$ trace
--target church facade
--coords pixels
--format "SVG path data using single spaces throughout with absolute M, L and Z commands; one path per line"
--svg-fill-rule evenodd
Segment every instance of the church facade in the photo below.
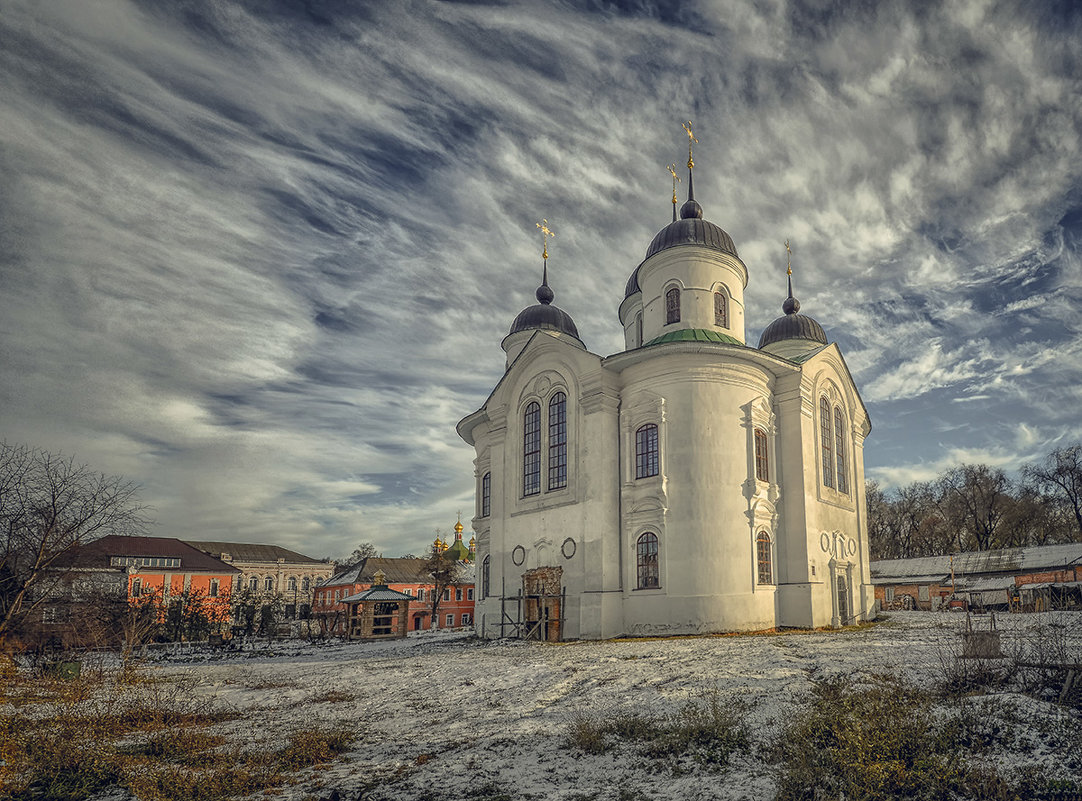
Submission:
M 704 218 L 693 189 L 689 157 L 689 199 L 658 234 L 629 278 L 618 312 L 626 349 L 605 357 L 587 351 L 570 316 L 554 305 L 546 274 L 534 305 L 520 312 L 503 342 L 507 370 L 482 407 L 459 422 L 458 434 L 476 450 L 476 630 L 483 637 L 524 636 L 556 640 L 847 625 L 873 615 L 864 488 L 863 443 L 870 430 L 869 417 L 838 347 L 813 318 L 801 314 L 790 284 L 782 315 L 765 329 L 756 348 L 745 341 L 743 296 L 749 275 L 729 234 Z

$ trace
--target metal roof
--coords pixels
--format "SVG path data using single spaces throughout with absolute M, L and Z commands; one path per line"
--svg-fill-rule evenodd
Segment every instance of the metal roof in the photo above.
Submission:
M 365 590 L 342 599 L 342 603 L 350 604 L 371 601 L 407 601 L 416 600 L 413 596 L 391 589 L 384 585 L 380 585 Z
M 1061 545 L 1037 546 L 976 552 L 967 552 L 954 555 L 953 567 L 956 577 L 962 575 L 1010 572 L 1015 573 L 1032 572 L 1041 570 L 1062 569 L 1069 565 L 1082 564 L 1082 542 Z M 947 555 L 906 559 L 872 561 L 870 567 L 873 578 L 879 580 L 890 578 L 917 577 L 951 574 L 951 557 Z
M 1005 590 L 1015 585 L 1014 575 L 1008 576 L 997 576 L 980 578 L 959 582 L 959 589 L 964 591 L 971 592 L 998 590 Z
M 277 545 L 212 541 L 193 541 L 187 540 L 187 544 L 213 556 L 219 557 L 223 554 L 228 554 L 233 561 L 248 562 L 275 562 L 280 559 L 290 563 L 315 564 L 327 564 L 326 562 L 292 551 Z
M 242 572 L 240 570 L 176 538 L 108 535 L 92 542 L 72 548 L 61 560 L 63 564 L 78 567 L 111 567 L 110 557 L 171 557 L 180 559 L 180 567 L 170 570 L 192 572 L 207 572 L 221 574 Z M 147 568 L 160 571 L 169 570 L 165 568 Z
M 647 347 L 668 342 L 699 341 L 704 342 L 714 342 L 744 346 L 739 340 L 732 336 L 708 329 L 678 329 L 661 335 L 646 343 L 643 347 Z
M 811 317 L 793 312 L 784 315 L 774 320 L 763 330 L 758 345 L 760 349 L 767 345 L 782 341 L 794 339 L 802 339 L 827 344 L 828 339 L 821 325 Z

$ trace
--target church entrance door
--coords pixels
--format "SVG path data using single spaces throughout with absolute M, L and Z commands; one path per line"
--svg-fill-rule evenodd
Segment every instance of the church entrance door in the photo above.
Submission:
M 563 600 L 562 593 L 562 567 L 541 567 L 526 571 L 522 576 L 524 608 L 524 638 L 553 642 L 559 641 L 561 637 Z

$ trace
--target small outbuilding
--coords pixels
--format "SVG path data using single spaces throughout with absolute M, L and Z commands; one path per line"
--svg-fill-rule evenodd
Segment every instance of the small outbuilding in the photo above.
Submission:
M 386 583 L 386 576 L 381 570 L 375 574 L 373 586 L 361 592 L 341 599 L 347 610 L 346 629 L 347 640 L 357 639 L 362 640 L 399 639 L 407 637 L 409 605 L 414 598 L 410 595 L 390 588 Z

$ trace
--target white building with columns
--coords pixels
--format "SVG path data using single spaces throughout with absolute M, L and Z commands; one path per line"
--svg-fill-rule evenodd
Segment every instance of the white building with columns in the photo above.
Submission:
M 507 370 L 481 408 L 458 423 L 458 434 L 476 449 L 477 509 L 472 522 L 477 542 L 478 590 L 475 619 L 479 635 L 565 639 L 838 626 L 873 616 L 864 485 L 863 444 L 870 430 L 869 417 L 838 347 L 815 320 L 801 313 L 790 282 L 783 315 L 766 327 L 756 347 L 746 343 L 744 297 L 749 273 L 728 233 L 705 219 L 693 192 L 689 157 L 689 199 L 650 243 L 645 258 L 632 272 L 617 313 L 625 336 L 625 350 L 605 357 L 587 351 L 570 316 L 555 306 L 546 273 L 535 304 L 518 314 L 503 342 Z

